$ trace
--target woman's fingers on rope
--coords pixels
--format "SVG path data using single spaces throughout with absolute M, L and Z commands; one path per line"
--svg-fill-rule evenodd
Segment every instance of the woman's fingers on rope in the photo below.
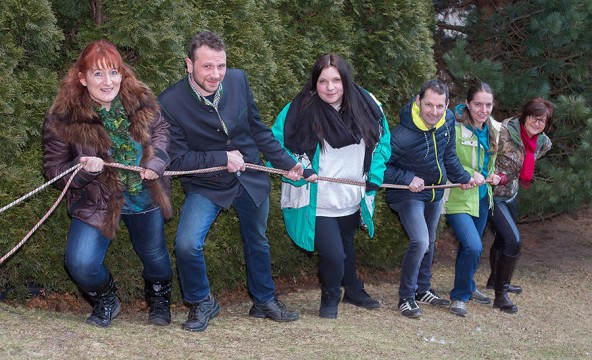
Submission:
M 484 184 L 485 183 L 485 179 L 483 175 L 480 173 L 476 171 L 475 170 L 473 177 L 475 184 L 475 186 L 479 186 Z
M 284 176 L 292 181 L 296 181 L 300 180 L 303 174 L 303 169 L 302 164 L 298 163 L 285 175 Z
M 83 168 L 85 171 L 93 173 L 102 171 L 104 166 L 104 162 L 101 158 L 88 156 L 84 156 L 80 157 L 79 161 L 84 164 Z
M 144 179 L 150 180 L 154 180 L 159 178 L 159 175 L 152 170 L 150 169 L 145 169 L 140 172 L 140 175 L 143 180 Z
M 464 190 L 468 190 L 476 186 L 478 186 L 476 181 L 472 176 L 471 179 L 465 184 L 460 184 L 460 189 Z
M 486 182 L 490 183 L 494 186 L 499 184 L 501 180 L 501 177 L 498 175 L 494 173 L 491 173 L 486 180 Z
M 313 182 L 313 183 L 318 181 L 318 175 L 316 174 L 312 174 L 312 175 L 305 179 L 308 182 Z

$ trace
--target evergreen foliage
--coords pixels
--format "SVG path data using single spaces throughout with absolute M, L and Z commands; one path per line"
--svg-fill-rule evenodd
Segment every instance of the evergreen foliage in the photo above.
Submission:
M 200 30 L 213 30 L 226 40 L 229 66 L 243 68 L 247 73 L 264 122 L 271 126 L 282 107 L 301 89 L 316 58 L 323 53 L 338 52 L 352 64 L 356 80 L 383 101 L 390 122 L 395 123 L 397 109 L 412 96 L 424 80 L 434 76 L 432 43 L 433 11 L 429 0 L 388 0 L 377 1 L 359 0 L 295 0 L 173 0 L 119 1 L 33 0 L 27 1 L 3 0 L 0 4 L 0 111 L 3 130 L 0 135 L 0 207 L 43 184 L 41 136 L 44 113 L 52 104 L 60 80 L 87 42 L 106 37 L 118 46 L 126 62 L 134 68 L 139 78 L 158 93 L 185 75 L 186 44 Z M 77 292 L 63 265 L 63 256 L 70 220 L 62 204 L 21 250 L 0 266 L 0 290 L 9 284 L 15 289 L 9 296 L 22 299 L 27 294 L 25 285 L 30 282 L 41 285 L 49 292 Z M 222 213 L 213 226 L 205 248 L 210 279 L 214 292 L 246 284 L 242 246 L 236 214 L 232 209 Z M 357 241 L 360 262 L 374 269 L 392 268 L 398 263 L 406 238 L 396 218 L 384 202 L 384 195 L 377 196 L 376 235 L 371 241 L 363 231 L 358 232 Z M 271 245 L 273 276 L 297 276 L 315 274 L 317 258 L 297 248 L 286 234 L 279 205 L 279 178 L 272 176 L 273 191 L 271 196 L 268 235 Z M 42 216 L 59 195 L 59 190 L 51 188 L 0 214 L 0 251 L 2 255 L 11 249 Z M 123 225 L 107 252 L 106 263 L 118 283 L 120 297 L 125 301 L 142 297 L 141 263 L 133 250 Z M 173 188 L 174 219 L 166 225 L 167 242 L 174 263 L 173 246 L 177 223 L 184 196 L 176 179 Z M 174 281 L 174 300 L 180 301 L 179 281 Z
M 521 199 L 522 215 L 531 219 L 543 218 L 548 215 L 574 211 L 584 204 L 590 204 L 592 200 L 592 184 L 589 179 L 592 169 L 592 155 L 591 151 L 592 139 L 592 110 L 583 95 L 561 95 L 555 100 L 556 107 L 555 130 L 550 132 L 553 143 L 553 148 L 546 157 L 537 162 L 536 181 L 528 191 L 524 191 Z
M 57 74 L 51 68 L 58 57 L 58 53 L 63 34 L 57 26 L 49 2 L 44 0 L 31 0 L 25 4 L 16 0 L 7 0 L 0 2 L 0 36 L 3 40 L 0 44 L 0 116 L 2 127 L 0 134 L 0 204 L 5 205 L 45 182 L 41 173 L 41 151 L 40 136 L 44 111 L 50 106 L 58 82 Z M 0 214 L 0 245 L 3 255 L 32 228 L 51 202 L 51 195 L 47 192 L 32 198 L 18 206 Z M 43 273 L 53 273 L 48 277 L 40 276 L 48 280 L 62 269 L 50 269 L 54 264 L 46 262 L 47 256 L 52 250 L 52 245 L 46 243 L 24 249 L 12 260 L 10 266 L 3 266 L 0 277 L 0 287 L 5 286 L 12 278 L 23 284 L 34 281 Z M 40 238 L 45 238 L 45 234 L 51 233 L 51 227 L 40 230 Z M 60 241 L 52 237 L 52 241 Z
M 453 28 L 459 32 L 452 48 L 443 56 L 446 66 L 443 71 L 447 73 L 458 87 L 454 95 L 462 100 L 470 82 L 476 80 L 488 82 L 495 91 L 495 117 L 499 120 L 518 114 L 523 104 L 533 96 L 542 96 L 556 103 L 555 126 L 548 134 L 553 142 L 553 148 L 546 157 L 537 162 L 535 181 L 530 189 L 521 192 L 521 216 L 538 218 L 565 211 L 572 211 L 592 201 L 592 192 L 588 178 L 591 173 L 589 147 L 590 147 L 592 90 L 592 54 L 591 49 L 592 3 L 585 0 L 574 0 L 496 1 L 497 7 L 486 1 L 457 2 L 452 1 L 438 1 L 439 9 L 456 9 L 466 16 L 466 24 Z M 452 29 L 444 23 L 442 29 Z M 440 39 L 445 36 L 443 32 L 439 32 Z
M 433 39 L 432 35 L 435 21 L 432 5 L 428 3 L 411 0 L 397 1 L 381 1 L 363 0 L 361 1 L 351 1 L 349 5 L 353 13 L 353 59 L 355 66 L 361 75 L 359 81 L 363 86 L 367 86 L 384 104 L 388 114 L 397 114 L 401 106 L 410 100 L 410 95 L 416 94 L 421 84 L 427 79 L 426 74 L 435 74 L 435 63 L 433 57 Z M 391 123 L 397 117 L 390 116 Z M 380 83 L 379 87 L 370 86 Z

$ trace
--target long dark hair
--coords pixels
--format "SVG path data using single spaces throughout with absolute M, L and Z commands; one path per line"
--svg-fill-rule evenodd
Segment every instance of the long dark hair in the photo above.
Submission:
M 311 122 L 311 129 L 317 138 L 322 149 L 327 135 L 324 125 L 324 116 L 321 108 L 323 100 L 321 100 L 316 91 L 318 80 L 322 71 L 327 68 L 331 67 L 335 67 L 341 78 L 343 89 L 343 96 L 341 106 L 339 111 L 345 124 L 350 128 L 353 133 L 361 136 L 364 140 L 367 147 L 373 148 L 378 141 L 379 136 L 379 132 L 376 119 L 372 119 L 365 109 L 365 105 L 362 100 L 357 94 L 357 90 L 352 77 L 348 64 L 337 54 L 332 53 L 323 55 L 316 60 L 308 80 L 300 93 L 304 95 L 303 108 L 311 110 L 312 118 L 307 120 Z
M 491 94 L 493 97 L 493 91 L 489 84 L 482 82 L 477 82 L 469 87 L 467 94 L 466 101 L 468 104 L 472 101 L 477 93 L 483 92 Z M 489 136 L 490 148 L 489 153 L 494 154 L 497 150 L 497 139 L 492 127 L 491 120 L 491 115 L 486 119 L 485 125 L 488 126 L 488 132 Z M 472 118 L 469 111 L 468 107 L 462 110 L 462 115 L 456 114 L 457 120 L 464 125 L 468 125 L 474 128 L 475 126 L 475 122 Z

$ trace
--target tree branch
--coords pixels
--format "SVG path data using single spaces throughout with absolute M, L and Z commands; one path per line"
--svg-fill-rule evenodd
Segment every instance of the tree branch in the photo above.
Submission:
M 90 0 L 90 4 L 93 16 L 94 23 L 97 25 L 101 25 L 103 24 L 105 19 L 103 14 L 101 10 L 102 8 L 101 4 L 101 0 Z
M 443 29 L 456 31 L 464 33 L 466 33 L 466 28 L 465 26 L 461 26 L 453 25 L 446 23 L 442 22 L 438 22 L 437 25 L 438 28 Z

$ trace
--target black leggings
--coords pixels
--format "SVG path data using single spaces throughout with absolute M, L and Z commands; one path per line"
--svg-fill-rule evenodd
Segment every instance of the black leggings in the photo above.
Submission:
M 500 200 L 495 200 L 493 211 L 491 211 L 489 219 L 496 234 L 494 242 L 492 247 L 503 251 L 504 254 L 510 256 L 516 256 L 520 253 L 521 245 L 521 238 L 516 224 L 517 212 L 517 196 L 515 196 L 508 201 Z
M 356 288 L 360 286 L 356 273 L 355 252 L 353 242 L 354 236 L 357 230 L 359 218 L 359 211 L 354 214 L 342 217 L 316 217 L 315 238 L 315 247 L 319 254 L 320 259 L 319 268 L 319 272 L 322 288 L 326 290 L 333 290 L 338 291 L 342 285 L 347 287 Z

